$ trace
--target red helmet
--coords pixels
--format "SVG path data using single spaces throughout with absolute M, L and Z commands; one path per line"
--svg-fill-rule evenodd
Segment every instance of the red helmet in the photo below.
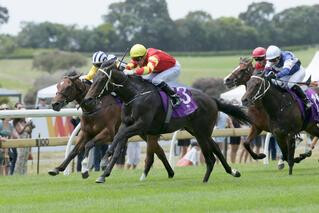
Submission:
M 258 47 L 254 49 L 252 53 L 252 57 L 254 58 L 265 57 L 266 55 L 266 49 L 262 47 Z

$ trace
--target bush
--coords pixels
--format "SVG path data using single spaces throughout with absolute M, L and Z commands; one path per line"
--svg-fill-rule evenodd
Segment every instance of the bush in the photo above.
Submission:
M 17 47 L 15 40 L 12 36 L 6 35 L 0 35 L 0 54 L 2 55 L 11 54 Z
M 54 84 L 58 82 L 62 77 L 64 75 L 65 71 L 60 71 L 62 72 L 57 72 L 53 74 L 46 73 L 36 79 L 35 80 L 31 89 L 29 89 L 24 97 L 24 103 L 29 106 L 34 105 L 36 101 L 37 91 L 44 88 Z
M 228 90 L 224 84 L 222 78 L 199 78 L 201 79 L 197 79 L 191 86 L 202 91 L 210 96 L 215 97 L 219 97 L 221 93 L 228 91 Z
M 33 67 L 37 69 L 46 71 L 50 73 L 56 72 L 57 70 L 61 70 L 74 68 L 78 68 L 84 66 L 87 62 L 87 58 L 78 53 L 72 53 L 60 51 L 54 50 L 56 51 L 44 52 L 43 52 L 35 56 L 33 60 Z

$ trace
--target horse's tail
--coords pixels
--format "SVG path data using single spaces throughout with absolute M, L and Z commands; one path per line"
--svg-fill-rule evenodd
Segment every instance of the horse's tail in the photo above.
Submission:
M 212 97 L 213 99 L 216 103 L 218 107 L 218 110 L 223 112 L 230 116 L 234 117 L 236 119 L 242 124 L 250 124 L 252 123 L 246 112 L 244 111 L 242 107 L 237 106 L 227 103 L 221 101 L 214 97 Z

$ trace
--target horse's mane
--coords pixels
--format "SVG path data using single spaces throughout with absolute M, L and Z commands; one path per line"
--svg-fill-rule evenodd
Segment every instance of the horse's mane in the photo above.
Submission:
M 249 57 L 243 56 L 245 57 L 240 57 L 240 63 L 245 63 L 246 64 L 251 62 L 253 60 L 251 59 L 253 58 Z
M 72 71 L 68 71 L 65 75 L 67 77 L 71 77 L 79 75 L 81 73 L 79 73 L 75 70 L 70 70 Z

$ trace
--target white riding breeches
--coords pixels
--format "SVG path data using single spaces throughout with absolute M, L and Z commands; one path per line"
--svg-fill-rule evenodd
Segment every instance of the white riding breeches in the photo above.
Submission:
M 181 68 L 180 64 L 176 61 L 176 62 L 175 66 L 172 67 L 159 73 L 153 73 L 143 76 L 143 78 L 147 80 L 152 82 L 154 85 L 158 85 L 163 81 L 167 83 L 172 82 L 176 82 L 180 74 Z
M 283 88 L 288 89 L 288 88 L 291 89 L 295 84 L 296 86 L 296 82 L 303 82 L 306 74 L 305 69 L 301 66 L 300 65 L 300 69 L 292 75 L 283 76 L 283 77 L 278 80 L 274 79 L 271 81 L 275 84 L 278 85 Z

